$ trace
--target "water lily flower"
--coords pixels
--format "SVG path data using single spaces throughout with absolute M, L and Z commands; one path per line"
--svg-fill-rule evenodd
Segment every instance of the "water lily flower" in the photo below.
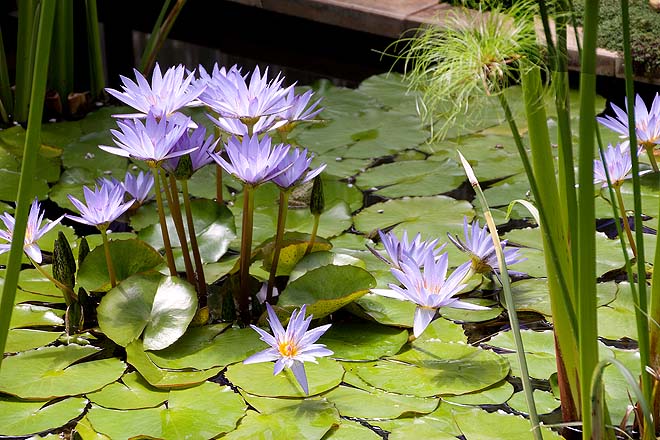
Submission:
M 199 99 L 222 117 L 239 119 L 243 122 L 250 125 L 255 124 L 261 117 L 277 114 L 286 110 L 291 105 L 286 102 L 285 97 L 293 87 L 283 88 L 282 84 L 285 78 L 278 74 L 275 79 L 268 81 L 268 69 L 265 70 L 262 77 L 258 65 L 250 76 L 249 84 L 246 80 L 247 76 L 243 76 L 237 68 L 231 68 L 223 74 L 219 69 L 219 75 L 213 75 Z
M 121 184 L 117 184 L 107 181 L 100 185 L 95 185 L 93 190 L 83 185 L 83 191 L 86 204 L 82 202 L 69 194 L 68 197 L 71 202 L 80 212 L 80 216 L 65 214 L 69 219 L 105 230 L 111 222 L 117 219 L 133 205 L 134 199 L 124 203 L 125 190 Z
M 121 183 L 126 193 L 135 199 L 138 204 L 142 204 L 150 198 L 150 193 L 154 185 L 154 178 L 152 174 L 141 171 L 136 175 L 126 171 L 125 180 Z
M 475 220 L 470 230 L 468 223 L 468 218 L 464 216 L 464 236 L 465 242 L 461 241 L 457 236 L 453 237 L 448 233 L 448 237 L 453 244 L 460 250 L 468 254 L 471 259 L 471 269 L 476 273 L 480 273 L 484 274 L 493 271 L 499 274 L 499 262 L 495 251 L 495 247 L 490 236 L 487 225 L 480 227 L 478 220 Z M 508 240 L 502 240 L 501 245 L 507 267 L 526 260 L 519 255 L 520 249 L 516 248 L 506 247 Z
M 385 233 L 379 230 L 378 232 L 385 249 L 387 257 L 376 250 L 368 246 L 371 252 L 381 260 L 395 268 L 400 269 L 401 262 L 405 259 L 410 259 L 420 265 L 425 259 L 426 254 L 431 253 L 435 258 L 439 255 L 446 245 L 446 243 L 437 248 L 438 239 L 432 240 L 422 240 L 419 232 L 413 240 L 409 241 L 407 231 L 403 231 L 401 240 L 392 232 Z
M 123 92 L 109 88 L 105 88 L 109 94 L 139 111 L 141 113 L 113 115 L 117 117 L 126 118 L 145 118 L 150 112 L 158 119 L 166 118 L 185 106 L 189 105 L 204 91 L 204 83 L 194 82 L 194 72 L 184 78 L 185 69 L 183 65 L 169 68 L 163 75 L 157 62 L 154 68 L 150 85 L 146 78 L 138 71 L 134 69 L 137 83 L 126 77 L 121 76 Z
M 176 115 L 170 119 L 163 118 L 158 120 L 153 113 L 148 113 L 145 124 L 138 120 L 118 121 L 119 130 L 110 130 L 115 137 L 114 142 L 118 147 L 100 145 L 99 148 L 110 153 L 125 157 L 130 157 L 145 161 L 151 166 L 156 166 L 165 160 L 192 152 L 196 147 L 185 150 L 173 151 L 176 144 L 187 129 L 190 119 L 181 115 Z
M 208 164 L 214 161 L 210 154 L 214 152 L 219 140 L 215 140 L 213 134 L 206 139 L 206 127 L 200 126 L 194 130 L 186 132 L 179 138 L 174 147 L 174 151 L 189 151 L 193 173 Z M 169 172 L 174 172 L 179 162 L 180 156 L 178 156 L 167 160 L 163 163 L 163 167 Z
M 54 228 L 61 221 L 64 215 L 42 227 L 41 226 L 45 212 L 42 212 L 37 198 L 36 197 L 31 206 L 26 227 L 24 242 L 24 251 L 27 256 L 36 263 L 40 264 L 42 260 L 41 250 L 37 243 L 40 238 Z M 6 212 L 0 215 L 0 219 L 4 223 L 5 229 L 0 228 L 0 239 L 8 242 L 0 244 L 0 254 L 10 251 L 10 249 L 15 223 L 15 218 L 10 214 Z
M 301 151 L 298 147 L 290 150 L 278 166 L 285 171 L 271 180 L 279 187 L 284 190 L 289 189 L 297 185 L 308 182 L 318 175 L 326 168 L 326 163 L 312 170 L 308 170 L 314 156 L 313 154 L 308 156 L 307 148 Z
M 321 97 L 310 105 L 309 104 L 313 94 L 313 90 L 309 90 L 304 93 L 299 95 L 295 95 L 294 89 L 290 89 L 284 100 L 289 107 L 278 115 L 289 124 L 297 122 L 311 120 L 323 110 L 319 105 L 322 99 Z
M 227 172 L 233 175 L 247 185 L 256 186 L 270 180 L 286 171 L 286 169 L 279 166 L 289 151 L 290 145 L 279 144 L 271 147 L 271 138 L 266 135 L 260 140 L 256 134 L 251 137 L 245 136 L 240 141 L 235 137 L 230 138 L 224 149 L 230 159 L 229 163 L 216 152 L 210 156 Z
M 607 177 L 605 171 L 605 161 L 607 169 L 612 185 L 616 187 L 620 186 L 624 180 L 632 177 L 632 163 L 628 142 L 614 146 L 610 144 L 604 152 L 604 157 L 594 160 L 594 184 L 600 184 L 603 188 L 608 186 Z M 638 155 L 644 148 L 639 148 L 637 153 Z
M 635 114 L 636 134 L 639 143 L 644 144 L 648 143 L 653 144 L 660 142 L 660 96 L 657 92 L 649 111 L 640 95 L 636 95 L 634 110 Z M 614 104 L 610 104 L 616 116 L 616 117 L 609 116 L 597 117 L 598 122 L 610 129 L 620 134 L 622 138 L 627 138 L 629 134 L 627 108 L 627 100 L 626 102 L 626 111 Z
M 404 287 L 393 284 L 388 284 L 392 290 L 388 296 L 403 300 L 411 301 L 417 305 L 414 315 L 413 331 L 414 337 L 419 337 L 434 317 L 439 308 L 444 307 L 477 310 L 487 310 L 487 308 L 462 301 L 453 297 L 467 285 L 461 283 L 469 271 L 469 262 L 460 266 L 447 278 L 448 264 L 448 256 L 446 252 L 436 258 L 432 252 L 427 252 L 421 265 L 410 258 L 404 258 L 400 269 L 392 268 L 391 272 Z
M 290 369 L 306 395 L 310 393 L 303 362 L 310 362 L 317 363 L 316 357 L 330 356 L 334 353 L 324 345 L 315 343 L 328 329 L 331 324 L 321 326 L 308 331 L 309 326 L 312 319 L 312 314 L 305 319 L 306 305 L 302 306 L 300 310 L 294 310 L 285 331 L 283 327 L 270 304 L 266 303 L 269 324 L 274 335 L 272 335 L 256 326 L 250 325 L 261 336 L 261 340 L 267 343 L 271 347 L 246 358 L 243 363 L 248 364 L 275 361 L 273 374 L 277 375 L 285 368 Z

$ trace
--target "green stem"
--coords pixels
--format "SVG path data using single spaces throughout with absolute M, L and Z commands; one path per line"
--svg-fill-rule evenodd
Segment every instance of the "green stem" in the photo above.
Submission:
M 646 143 L 642 143 L 642 145 L 647 153 L 651 165 L 654 172 L 656 174 L 659 170 L 657 162 L 655 158 L 654 151 L 656 144 L 649 142 L 644 142 Z
M 102 97 L 104 93 L 105 81 L 103 66 L 103 60 L 98 22 L 97 4 L 96 0 L 85 0 L 86 14 L 86 20 L 88 44 L 90 75 L 90 88 L 93 99 L 98 99 Z
M 46 85 L 55 6 L 55 2 L 48 1 L 43 4 L 40 12 L 36 46 L 35 67 L 31 72 L 33 77 L 27 128 L 18 191 L 16 199 L 15 222 L 5 276 L 4 284 L 0 298 L 0 353 L 4 353 L 17 287 L 23 253 L 25 235 L 29 208 L 34 197 L 33 190 L 33 177 L 36 173 L 36 167 L 41 140 L 41 123 Z M 0 367 L 2 360 L 0 356 Z
M 288 190 L 280 189 L 278 216 L 276 235 L 269 278 L 267 287 L 266 300 L 268 303 L 272 298 L 272 294 L 277 271 L 285 227 L 288 208 L 288 202 L 291 192 L 288 188 Z
M 239 313 L 241 321 L 245 324 L 250 322 L 249 314 L 250 294 L 250 276 L 249 272 L 251 260 L 253 225 L 254 195 L 254 188 L 245 183 L 243 194 L 243 204 L 242 233 L 240 257 L 240 282 Z
M 13 102 L 7 62 L 1 30 L 0 31 L 0 97 L 1 115 L 2 119 L 5 123 L 9 123 L 9 115 L 13 113 Z
M 56 279 L 52 275 L 47 272 L 37 263 L 28 256 L 28 258 L 37 271 L 51 282 L 56 285 L 59 289 L 63 291 L 66 301 L 67 306 L 71 304 L 73 301 L 77 300 L 77 296 L 73 290 Z
M 168 204 L 175 227 L 181 248 L 188 282 L 194 285 L 196 284 L 195 275 L 190 254 L 182 216 L 181 208 L 178 196 L 178 190 L 175 177 L 171 174 L 169 176 L 169 188 L 166 192 L 168 199 Z M 163 185 L 166 189 L 168 186 L 165 180 L 165 175 L 163 174 Z
M 102 236 L 105 255 L 108 272 L 110 283 L 112 288 L 116 287 L 117 284 L 116 280 L 116 276 L 111 256 L 109 243 L 107 235 L 107 227 L 97 226 Z
M 482 207 L 482 211 L 487 224 L 497 257 L 501 275 L 499 279 L 502 285 L 511 328 L 513 334 L 516 347 L 516 352 L 521 372 L 521 380 L 530 418 L 530 422 L 535 439 L 542 440 L 543 436 L 540 428 L 540 424 L 534 400 L 532 387 L 525 355 L 524 345 L 522 339 L 509 276 L 500 240 L 497 231 L 487 200 L 471 167 L 460 152 L 458 153 L 469 180 L 478 197 Z
M 635 258 L 637 258 L 637 249 L 635 245 L 635 241 L 633 237 L 624 205 L 624 203 L 620 189 L 620 185 L 615 185 L 614 188 L 620 210 L 621 217 L 623 222 L 623 226 L 629 241 L 631 249 Z
M 646 269 L 643 234 L 641 192 L 639 169 L 639 161 L 636 148 L 637 142 L 634 115 L 635 111 L 630 110 L 628 114 L 628 122 L 632 171 L 635 233 L 637 246 L 637 257 L 638 293 L 635 310 L 638 336 L 638 344 L 640 353 L 641 381 L 642 393 L 647 401 L 652 401 L 652 392 L 651 377 L 645 368 L 650 364 L 647 294 L 646 287 Z M 634 109 L 634 82 L 633 77 L 628 0 L 621 0 L 621 7 L 626 95 L 627 104 L 629 109 Z M 649 440 L 655 438 L 655 428 L 652 423 L 651 426 L 644 426 L 642 432 L 642 439 Z M 657 173 L 657 165 L 653 156 L 651 162 Z M 585 9 L 585 13 L 590 12 Z
M 36 34 L 35 30 L 39 22 L 33 18 L 38 16 L 38 6 L 37 0 L 18 0 L 18 25 L 17 48 L 16 71 L 16 84 L 14 114 L 14 120 L 22 123 L 28 119 L 28 105 L 32 84 L 35 60 L 33 58 L 35 51 Z
M 163 5 L 153 27 L 148 39 L 143 53 L 140 61 L 139 68 L 140 72 L 146 73 L 146 68 L 149 56 L 153 52 L 158 34 L 167 13 L 171 0 L 164 0 Z
M 143 60 L 146 56 L 146 60 L 142 66 L 142 72 L 147 75 L 153 67 L 157 55 L 166 39 L 178 16 L 186 2 L 186 0 L 177 0 L 177 1 L 170 11 L 167 17 L 159 29 L 154 44 L 147 53 L 146 50 Z
M 163 240 L 166 259 L 169 270 L 171 276 L 176 276 L 177 273 L 173 255 L 165 216 L 160 184 L 160 168 L 159 164 L 154 166 L 150 166 L 150 168 L 154 177 L 155 192 L 159 217 L 159 221 Z
M 306 249 L 305 255 L 310 254 L 312 250 L 315 243 L 318 231 L 318 229 L 320 221 L 320 214 L 316 214 L 318 215 L 314 215 L 314 222 L 309 241 L 308 245 Z
M 198 283 L 198 303 L 200 308 L 206 306 L 207 302 L 207 290 L 201 257 L 197 240 L 192 213 L 189 193 L 188 188 L 188 181 L 184 179 L 181 181 L 186 218 L 190 239 L 191 247 L 195 264 Z
M 58 93 L 63 113 L 69 114 L 68 96 L 73 89 L 74 63 L 73 45 L 74 41 L 73 10 L 73 0 L 58 0 L 56 10 L 55 27 L 54 32 L 57 37 L 53 39 L 53 55 L 51 63 L 50 79 L 52 86 Z

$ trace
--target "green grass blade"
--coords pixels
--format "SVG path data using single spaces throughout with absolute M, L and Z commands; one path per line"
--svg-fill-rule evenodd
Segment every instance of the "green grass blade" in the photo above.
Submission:
M 13 112 L 13 101 L 11 88 L 11 84 L 9 76 L 6 56 L 1 29 L 0 30 L 0 105 L 2 108 L 2 113 L 0 116 L 5 123 L 9 123 L 9 117 Z
M 158 17 L 154 24 L 153 28 L 150 34 L 140 61 L 139 68 L 140 72 L 146 73 L 145 70 L 149 56 L 153 51 L 155 46 L 159 31 L 162 25 L 170 5 L 171 0 L 164 0 Z
M 17 47 L 15 93 L 14 120 L 22 123 L 27 121 L 28 115 L 28 104 L 30 97 L 33 67 L 33 52 L 35 40 L 35 30 L 36 30 L 34 17 L 37 17 L 37 0 L 18 0 L 18 24 Z
M 74 69 L 74 39 L 73 12 L 73 0 L 57 0 L 54 28 L 54 33 L 57 37 L 53 39 L 49 83 L 52 88 L 58 92 L 64 114 L 69 114 L 68 105 L 68 95 L 73 91 Z
M 103 67 L 103 60 L 98 22 L 97 5 L 96 0 L 85 0 L 86 14 L 86 19 L 88 46 L 90 69 L 90 84 L 91 94 L 93 99 L 99 99 L 103 97 L 105 85 L 105 79 Z
M 35 173 L 39 147 L 41 143 L 41 121 L 43 110 L 51 42 L 53 35 L 53 25 L 55 9 L 55 2 L 44 1 L 41 8 L 37 36 L 37 41 L 35 55 L 35 68 L 33 74 L 33 86 L 30 96 L 30 106 L 23 158 L 15 211 L 15 224 L 0 302 L 0 350 L 4 353 L 17 286 L 23 252 L 24 241 L 29 207 L 34 196 L 32 189 L 32 179 Z

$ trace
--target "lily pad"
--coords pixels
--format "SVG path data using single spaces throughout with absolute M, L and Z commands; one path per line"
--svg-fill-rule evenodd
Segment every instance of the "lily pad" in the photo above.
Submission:
M 45 400 L 57 397 L 76 395 L 97 390 L 121 377 L 126 367 L 124 363 L 116 358 L 111 358 L 92 361 L 78 362 L 85 358 L 97 353 L 100 349 L 90 346 L 80 346 L 72 344 L 67 346 L 47 347 L 20 353 L 14 356 L 7 357 L 3 362 L 3 367 L 0 371 L 0 391 L 28 400 Z
M 380 324 L 411 328 L 413 327 L 413 319 L 416 306 L 412 302 L 399 300 L 378 295 L 371 293 L 360 298 L 355 302 L 362 310 L 365 313 Z
M 306 397 L 303 391 L 290 370 L 286 369 L 281 373 L 275 376 L 273 374 L 274 363 L 244 364 L 235 364 L 228 367 L 225 375 L 230 382 L 247 392 L 258 396 L 275 397 Z M 309 386 L 309 396 L 315 395 L 329 390 L 340 384 L 345 371 L 339 363 L 325 358 L 318 358 L 318 364 L 308 362 L 304 364 Z
M 427 341 L 391 358 L 400 362 L 381 361 L 357 367 L 355 371 L 361 378 L 374 387 L 391 392 L 426 397 L 448 394 L 462 394 L 477 391 L 499 382 L 508 374 L 509 366 L 505 359 L 492 352 L 462 344 Z
M 157 267 L 163 263 L 163 259 L 157 251 L 141 240 L 135 239 L 131 240 L 112 240 L 109 245 L 111 257 L 115 272 L 117 283 L 133 275 L 152 272 Z M 88 254 L 78 272 L 77 282 L 89 292 L 108 291 L 111 287 L 107 267 L 104 247 L 97 247 Z
M 447 319 L 456 321 L 473 323 L 474 322 L 481 322 L 491 320 L 497 318 L 502 313 L 503 309 L 497 305 L 498 303 L 492 300 L 480 298 L 466 298 L 461 301 L 468 303 L 474 304 L 485 307 L 488 307 L 488 310 L 478 310 L 460 309 L 448 307 L 441 308 L 440 311 L 441 316 Z
M 156 408 L 131 410 L 115 410 L 103 408 L 95 405 L 88 411 L 87 418 L 94 430 L 111 438 L 124 438 L 145 437 L 175 439 L 200 438 L 213 438 L 234 429 L 238 421 L 245 412 L 246 406 L 242 399 L 227 386 L 221 386 L 208 381 L 198 386 L 181 390 L 173 390 L 169 392 L 167 405 Z
M 162 277 L 158 275 L 148 276 L 136 275 L 125 280 L 106 294 L 97 309 L 99 325 L 104 333 L 119 345 L 126 346 L 144 333 L 144 349 L 157 350 L 165 348 L 173 343 L 184 334 L 197 309 L 197 295 L 193 287 L 188 282 L 177 277 Z
M 27 329 L 11 329 L 8 334 L 8 337 L 5 348 L 5 352 L 10 353 L 14 353 L 29 350 L 50 344 L 59 338 L 62 333 L 60 332 L 52 332 Z
M 400 236 L 403 230 L 407 230 L 410 237 L 419 232 L 426 237 L 445 237 L 447 232 L 458 234 L 463 232 L 463 216 L 474 217 L 474 210 L 471 204 L 465 201 L 460 201 L 444 196 L 435 196 L 433 197 L 415 197 L 392 200 L 372 205 L 358 213 L 354 219 L 355 228 L 366 234 L 373 234 L 378 229 L 382 230 L 394 226 L 393 231 Z
M 86 396 L 92 403 L 110 409 L 119 409 L 124 410 L 156 407 L 167 401 L 169 392 L 151 387 L 137 372 L 132 372 L 124 375 L 121 380 L 110 384 L 98 391 L 93 393 L 88 393 Z
M 341 266 L 327 265 L 310 271 L 289 284 L 279 297 L 278 305 L 282 307 L 295 308 L 307 304 L 307 313 L 314 315 L 316 319 L 324 317 L 359 298 L 367 293 L 369 289 L 375 287 L 375 280 L 366 270 L 350 265 Z
M 401 74 L 392 72 L 372 76 L 364 80 L 356 90 L 375 99 L 382 105 L 387 107 L 393 111 L 415 115 L 417 114 L 417 103 L 421 96 L 420 92 L 414 90 L 410 90 L 410 85 Z
M 548 379 L 552 374 L 556 372 L 556 358 L 554 338 L 554 333 L 550 331 L 539 332 L 530 330 L 522 330 L 521 335 L 525 351 L 525 356 L 527 363 L 530 376 L 539 379 Z M 508 350 L 511 352 L 501 355 L 508 359 L 511 365 L 511 372 L 512 376 L 521 377 L 521 372 L 517 356 L 515 353 L 516 348 L 512 333 L 509 331 L 502 332 L 492 338 L 487 344 L 502 349 Z
M 340 424 L 331 428 L 321 440 L 378 440 L 382 438 L 370 429 L 356 422 L 349 420 L 342 420 Z
M 415 440 L 422 437 L 443 440 L 450 440 L 462 435 L 453 419 L 456 414 L 468 411 L 469 407 L 450 404 L 446 402 L 442 401 L 437 409 L 433 412 L 426 415 L 414 417 L 404 417 L 392 420 L 372 421 L 371 423 L 382 428 L 390 432 L 389 439 L 400 440 Z
M 44 326 L 59 326 L 64 325 L 64 311 L 47 307 L 30 304 L 21 304 L 14 306 L 10 322 L 10 329 Z
M 164 350 L 147 352 L 148 357 L 160 368 L 172 370 L 193 369 L 202 370 L 215 367 L 222 367 L 242 361 L 252 354 L 263 348 L 263 343 L 256 332 L 249 328 L 244 329 L 232 328 L 222 331 L 228 325 L 224 324 L 211 325 L 199 328 L 190 328 L 185 335 L 172 345 Z
M 375 360 L 385 356 L 395 355 L 408 340 L 408 332 L 376 324 L 364 323 L 341 323 L 333 326 L 320 338 L 319 342 L 324 344 L 335 353 L 331 357 L 344 360 L 361 361 Z
M 311 240 L 311 236 L 307 234 L 295 233 L 285 233 L 282 239 L 277 270 L 277 276 L 289 275 L 293 269 L 305 256 L 307 252 L 307 248 Z M 258 252 L 262 255 L 263 261 L 262 266 L 265 271 L 271 272 L 275 240 L 268 240 L 268 241 L 252 252 Z M 333 246 L 326 240 L 320 238 L 314 242 L 311 251 L 313 255 L 321 251 L 328 251 Z
M 82 414 L 88 402 L 83 398 L 70 398 L 54 402 L 30 402 L 12 398 L 0 397 L 0 436 L 24 436 L 61 427 Z
M 551 393 L 539 390 L 534 390 L 533 395 L 537 413 L 541 415 L 550 413 L 561 406 L 560 400 L 556 399 Z M 517 392 L 507 403 L 510 407 L 519 412 L 525 414 L 529 413 L 526 399 L 523 392 Z
M 503 381 L 499 383 L 487 388 L 474 393 L 470 393 L 456 396 L 446 396 L 441 399 L 444 401 L 461 405 L 499 405 L 508 401 L 513 394 L 514 390 L 513 386 L 508 381 Z
M 626 337 L 637 340 L 636 314 L 635 313 L 636 307 L 632 295 L 630 284 L 626 282 L 618 283 L 619 290 L 616 294 L 616 299 L 608 304 L 604 307 L 600 307 L 597 311 L 598 315 L 598 333 L 601 337 L 612 340 L 617 340 Z M 648 288 L 646 294 L 650 293 Z M 639 294 L 638 288 L 636 293 Z
M 340 386 L 323 395 L 335 405 L 341 415 L 346 417 L 369 418 L 396 418 L 406 413 L 419 413 L 424 414 L 429 413 L 436 409 L 439 403 L 439 399 L 420 397 L 406 396 L 379 391 L 369 392 L 360 389 L 344 386 Z
M 503 414 L 498 412 L 490 413 L 480 409 L 475 408 L 467 412 L 463 412 L 455 414 L 455 421 L 462 433 L 470 440 L 509 440 L 514 438 L 522 440 L 534 438 L 529 420 L 519 416 Z M 546 427 L 542 427 L 544 439 L 553 440 L 560 440 L 563 438 L 558 434 Z
M 311 270 L 315 269 L 322 266 L 331 265 L 339 266 L 350 265 L 366 269 L 365 263 L 361 260 L 350 255 L 326 251 L 316 251 L 307 255 L 296 264 L 289 275 L 289 282 L 293 281 Z

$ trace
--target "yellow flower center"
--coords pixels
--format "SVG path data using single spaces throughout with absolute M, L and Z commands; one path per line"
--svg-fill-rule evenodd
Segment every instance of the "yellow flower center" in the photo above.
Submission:
M 278 348 L 281 355 L 285 357 L 291 357 L 296 355 L 298 350 L 298 348 L 295 344 L 290 341 L 284 341 L 279 344 Z

